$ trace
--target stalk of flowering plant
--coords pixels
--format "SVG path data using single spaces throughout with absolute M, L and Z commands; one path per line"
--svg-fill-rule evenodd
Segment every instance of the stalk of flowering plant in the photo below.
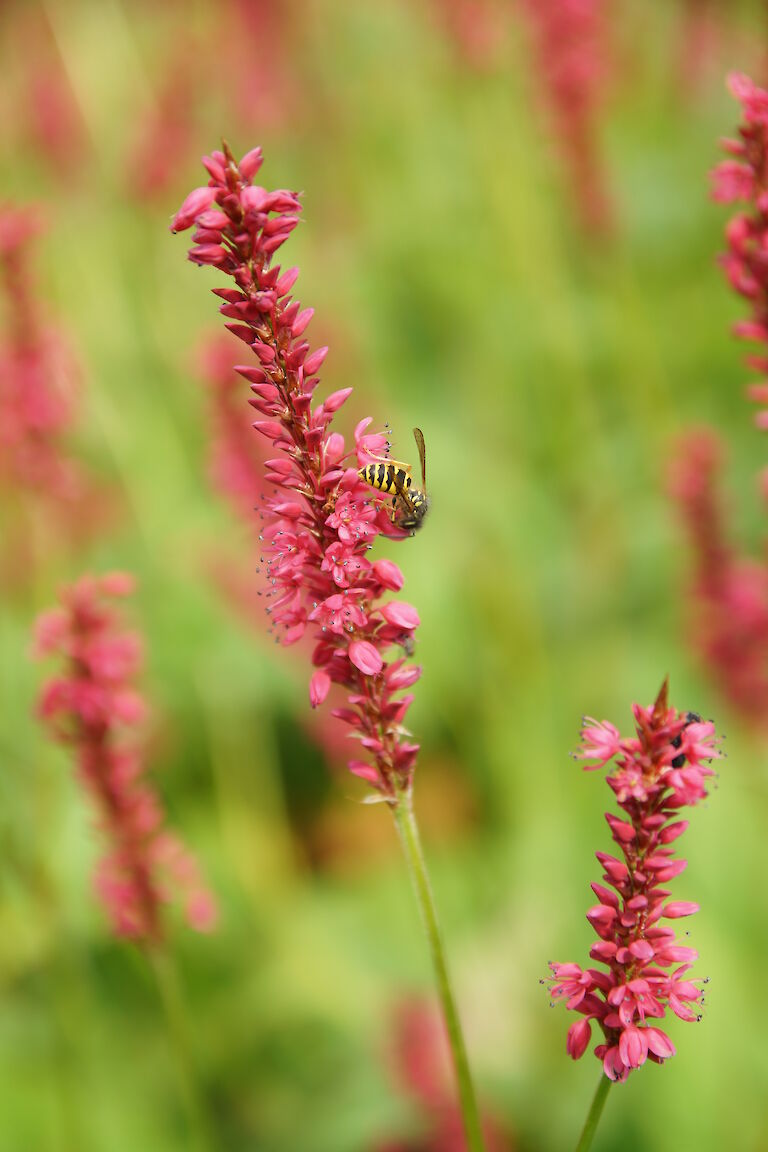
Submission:
M 271 443 L 276 454 L 265 462 L 265 480 L 276 489 L 264 502 L 262 539 L 269 590 L 271 630 L 282 644 L 292 645 L 306 635 L 314 641 L 309 696 L 313 708 L 325 702 L 333 683 L 347 691 L 347 701 L 333 713 L 359 741 L 363 756 L 350 760 L 349 769 L 375 789 L 373 798 L 386 802 L 392 810 L 413 881 L 429 942 L 456 1071 L 467 1140 L 472 1151 L 483 1148 L 478 1111 L 412 803 L 413 774 L 418 750 L 403 722 L 413 695 L 401 694 L 419 679 L 420 669 L 406 662 L 420 616 L 410 603 L 384 598 L 403 587 L 403 576 L 397 565 L 386 559 L 370 561 L 367 554 L 378 535 L 403 538 L 370 488 L 361 480 L 359 469 L 387 450 L 385 435 L 368 432 L 369 418 L 356 425 L 353 453 L 347 452 L 343 436 L 329 427 L 352 389 L 338 390 L 313 407 L 312 400 L 327 347 L 312 351 L 303 336 L 314 312 L 290 297 L 299 270 L 282 271 L 272 258 L 298 224 L 300 203 L 293 191 L 268 191 L 252 182 L 262 163 L 261 149 L 249 151 L 238 163 L 227 145 L 203 159 L 210 181 L 189 194 L 171 223 L 173 232 L 195 227 L 189 259 L 199 265 L 210 265 L 232 278 L 236 287 L 214 289 L 229 329 L 253 351 L 256 360 L 236 368 L 252 387 L 251 404 L 260 415 L 253 427 Z
M 685 870 L 686 861 L 674 858 L 673 842 L 686 830 L 689 821 L 679 819 L 681 811 L 706 797 L 705 780 L 715 774 L 708 762 L 720 756 L 712 725 L 691 712 L 681 713 L 668 705 L 668 685 L 665 681 L 652 707 L 633 706 L 637 736 L 624 739 L 611 723 L 584 720 L 581 749 L 575 754 L 592 771 L 615 759 L 615 770 L 606 778 L 624 815 L 605 814 L 619 854 L 595 853 L 604 870 L 602 883 L 591 884 L 599 902 L 586 913 L 599 938 L 589 953 L 606 971 L 573 963 L 551 963 L 550 987 L 553 999 L 566 999 L 568 1008 L 581 1016 L 569 1029 L 566 1049 L 574 1060 L 584 1055 L 591 1038 L 591 1021 L 597 1022 L 603 1036 L 594 1053 L 602 1062 L 603 1074 L 577 1149 L 589 1149 L 611 1081 L 623 1081 L 648 1059 L 660 1063 L 676 1053 L 671 1040 L 657 1024 L 669 1009 L 683 1021 L 699 1019 L 692 1006 L 701 1003 L 702 991 L 687 974 L 698 952 L 677 942 L 673 928 L 659 926 L 662 919 L 676 920 L 698 912 L 698 904 L 670 899 L 666 883 Z
M 64 670 L 46 683 L 39 699 L 39 715 L 54 738 L 72 750 L 80 782 L 93 801 L 107 849 L 96 871 L 95 886 L 116 935 L 137 941 L 149 959 L 165 1011 L 193 1130 L 200 1148 L 208 1147 L 207 1127 L 193 1071 L 186 1020 L 176 974 L 166 945 L 163 908 L 173 897 L 181 897 L 188 924 L 199 932 L 211 929 L 216 916 L 215 904 L 202 880 L 197 863 L 175 835 L 165 828 L 161 801 L 147 780 L 143 751 L 133 732 L 145 713 L 145 703 L 133 685 L 141 658 L 141 642 L 136 632 L 126 631 L 112 601 L 130 595 L 134 581 L 124 573 L 114 573 L 99 578 L 85 577 L 63 591 L 60 606 L 43 614 L 36 623 L 36 654 L 63 658 Z
M 739 128 L 739 140 L 724 139 L 721 146 L 732 158 L 721 162 L 711 173 L 713 199 L 722 203 L 746 203 L 747 209 L 734 214 L 726 228 L 727 251 L 719 258 L 729 282 L 737 293 L 749 302 L 750 316 L 734 325 L 734 335 L 761 345 L 760 353 L 746 356 L 746 363 L 763 377 L 748 387 L 747 397 L 764 408 L 755 417 L 758 427 L 768 430 L 768 266 L 765 259 L 765 251 L 768 244 L 768 90 L 759 87 L 746 74 L 732 73 L 728 79 L 729 90 L 742 104 L 742 122 Z

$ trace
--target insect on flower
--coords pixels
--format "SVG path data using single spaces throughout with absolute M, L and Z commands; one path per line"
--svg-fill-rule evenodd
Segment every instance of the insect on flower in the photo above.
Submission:
M 358 471 L 359 478 L 375 489 L 393 495 L 391 519 L 394 526 L 413 535 L 421 526 L 431 504 L 426 491 L 426 456 L 423 432 L 418 428 L 414 428 L 413 432 L 419 453 L 421 469 L 422 488 L 415 488 L 412 483 L 411 465 L 385 457 L 374 457 L 379 462 L 366 465 Z
M 685 726 L 686 728 L 694 723 L 700 723 L 702 719 L 698 713 L 687 711 L 685 719 L 686 721 Z M 671 760 L 671 766 L 674 768 L 680 768 L 684 766 L 686 762 L 686 757 L 684 753 L 680 753 Z M 676 748 L 680 748 L 682 744 L 682 733 L 680 733 L 671 740 L 671 745 Z

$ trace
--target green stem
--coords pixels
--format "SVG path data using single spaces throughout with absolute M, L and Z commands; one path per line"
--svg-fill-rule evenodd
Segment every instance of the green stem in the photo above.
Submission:
M 395 822 L 413 883 L 431 953 L 439 995 L 455 1069 L 461 1110 L 469 1152 L 485 1152 L 478 1108 L 461 1027 L 451 986 L 433 897 L 419 836 L 412 800 L 412 791 L 408 790 L 398 794 L 397 801 L 392 807 Z
M 161 944 L 148 947 L 146 952 L 156 981 L 166 1020 L 178 1078 L 188 1115 L 188 1120 L 194 1148 L 200 1152 L 209 1152 L 212 1146 L 207 1118 L 195 1071 L 185 1008 L 178 976 L 172 959 L 165 947 Z
M 575 1152 L 587 1152 L 591 1147 L 594 1135 L 598 1125 L 612 1081 L 602 1073 Z

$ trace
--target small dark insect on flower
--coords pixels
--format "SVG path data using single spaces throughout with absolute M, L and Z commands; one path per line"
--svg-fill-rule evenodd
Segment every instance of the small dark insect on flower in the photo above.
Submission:
M 431 504 L 426 490 L 425 467 L 426 457 L 423 433 L 419 428 L 414 428 L 413 433 L 419 451 L 422 481 L 422 489 L 415 488 L 412 483 L 411 465 L 386 457 L 377 457 L 378 462 L 366 465 L 358 471 L 359 478 L 375 489 L 393 495 L 391 519 L 394 526 L 413 535 L 420 528 Z
M 700 715 L 689 710 L 686 714 L 686 727 L 693 723 L 700 723 L 702 719 Z M 686 754 L 680 754 L 671 761 L 671 766 L 677 769 L 682 768 L 686 761 Z M 679 734 L 672 739 L 671 743 L 673 747 L 679 748 L 682 743 L 682 734 Z

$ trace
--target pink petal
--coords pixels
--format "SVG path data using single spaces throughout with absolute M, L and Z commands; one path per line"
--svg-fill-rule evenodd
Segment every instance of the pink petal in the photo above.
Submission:
M 377 769 L 364 761 L 349 761 L 349 769 L 351 773 L 364 780 L 376 787 L 381 786 L 381 780 Z
M 694 914 L 699 911 L 699 905 L 693 902 L 681 901 L 668 903 L 664 908 L 662 913 L 665 918 L 678 918 L 688 916 Z
M 348 652 L 350 661 L 365 675 L 372 676 L 380 672 L 383 666 L 383 658 L 374 645 L 367 641 L 354 641 L 350 644 Z
M 349 387 L 337 391 L 328 396 L 323 403 L 324 410 L 329 413 L 334 413 L 344 404 L 346 400 L 351 394 L 353 389 Z
M 311 706 L 315 708 L 322 704 L 326 698 L 330 689 L 331 683 L 331 679 L 327 672 L 322 669 L 317 669 L 311 677 L 309 692 Z
M 588 1019 L 581 1019 L 575 1023 L 569 1028 L 567 1038 L 567 1051 L 571 1058 L 575 1060 L 580 1058 L 584 1053 L 589 1043 L 591 1036 L 591 1026 Z
M 186 198 L 173 218 L 171 225 L 171 231 L 176 232 L 188 229 L 194 222 L 198 215 L 207 210 L 213 202 L 216 194 L 216 189 L 207 186 L 194 189 Z
M 659 1029 L 651 1027 L 643 1029 L 646 1040 L 648 1049 L 661 1059 L 665 1059 L 675 1055 L 676 1049 L 666 1034 Z
M 243 156 L 239 164 L 240 173 L 245 179 L 250 180 L 258 171 L 262 163 L 262 150 L 260 146 L 252 149 Z
M 419 626 L 420 620 L 418 613 L 413 606 L 405 602 L 392 601 L 384 605 L 381 610 L 382 615 L 389 623 L 410 631 Z
M 624 1064 L 630 1068 L 636 1068 L 643 1064 L 647 1058 L 648 1046 L 645 1030 L 631 1026 L 624 1029 L 619 1039 L 619 1053 Z

